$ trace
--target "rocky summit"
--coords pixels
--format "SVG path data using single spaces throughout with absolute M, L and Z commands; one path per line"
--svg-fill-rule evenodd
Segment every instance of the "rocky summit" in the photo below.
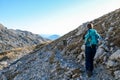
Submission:
M 85 62 L 84 49 L 85 51 L 84 42 L 82 38 L 82 37 L 87 28 L 86 29 L 87 22 L 81 25 L 76 29 L 63 36 L 56 40 L 46 44 L 39 45 L 29 54 L 17 60 L 12 63 L 7 67 L 0 71 L 0 80 L 120 80 L 120 37 L 119 39 L 120 31 L 120 9 L 118 9 L 114 11 L 96 19 L 92 21 L 89 22 L 92 22 L 95 26 L 95 30 L 96 28 L 99 34 L 104 38 L 102 39 L 104 40 L 100 41 L 94 61 L 94 69 L 93 74 L 92 76 L 88 78 L 86 75 L 85 70 Z

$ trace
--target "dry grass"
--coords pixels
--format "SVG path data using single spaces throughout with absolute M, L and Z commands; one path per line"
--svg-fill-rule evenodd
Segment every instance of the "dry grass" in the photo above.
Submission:
M 5 51 L 0 53 L 0 61 L 4 61 L 8 59 L 10 60 L 15 59 L 20 56 L 22 55 L 26 55 L 23 53 L 28 53 L 34 49 L 36 47 L 34 46 L 29 46 L 31 47 L 27 46 L 26 47 L 18 48 L 13 48 L 15 49 Z
M 120 35 L 119 37 L 120 33 L 120 28 L 118 28 L 120 27 L 116 28 L 109 34 L 111 35 L 109 40 L 110 44 L 111 42 L 115 44 L 114 45 L 118 46 L 119 48 L 120 46 Z
M 67 45 L 67 50 L 70 51 L 71 51 L 77 48 L 78 51 L 81 51 L 81 47 L 83 43 L 82 41 L 80 42 L 75 42 L 71 44 L 68 46 Z
M 78 45 L 77 43 L 74 43 L 70 44 L 67 48 L 68 51 L 71 51 L 75 49 Z
M 37 48 L 37 49 L 42 47 L 48 43 L 40 43 L 42 44 L 38 44 L 35 48 Z
M 50 64 L 54 63 L 55 54 L 53 52 L 49 59 Z
M 76 78 L 79 77 L 81 72 L 80 69 L 76 69 L 72 71 L 72 78 Z
M 59 50 L 62 50 L 66 47 L 64 45 L 61 45 L 57 46 Z

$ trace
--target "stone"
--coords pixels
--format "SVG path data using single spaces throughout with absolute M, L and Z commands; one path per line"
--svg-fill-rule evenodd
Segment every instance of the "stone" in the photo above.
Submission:
M 110 60 L 106 63 L 108 69 L 109 68 L 118 66 L 118 63 L 114 61 Z
M 119 80 L 120 78 L 120 70 L 114 72 L 115 78 L 117 80 Z
M 98 48 L 95 55 L 94 59 L 99 59 L 101 55 L 102 56 L 104 54 L 104 50 L 105 49 L 101 48 L 101 46 L 99 47 Z
M 80 62 L 85 56 L 84 57 L 85 53 L 83 52 L 81 52 L 77 57 L 79 61 L 77 62 Z
M 117 50 L 117 51 L 113 53 L 110 57 L 111 60 L 116 60 L 120 59 L 120 49 Z
M 81 48 L 82 51 L 85 51 L 85 45 L 82 45 Z

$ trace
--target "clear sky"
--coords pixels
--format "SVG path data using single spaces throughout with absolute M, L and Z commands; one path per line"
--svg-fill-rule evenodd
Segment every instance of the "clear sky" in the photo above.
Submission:
M 37 34 L 57 34 L 62 35 L 67 33 L 76 28 L 80 25 L 85 22 L 90 21 L 101 16 L 110 12 L 116 9 L 120 8 L 120 0 L 0 0 L 0 23 L 10 29 L 18 29 L 30 31 Z

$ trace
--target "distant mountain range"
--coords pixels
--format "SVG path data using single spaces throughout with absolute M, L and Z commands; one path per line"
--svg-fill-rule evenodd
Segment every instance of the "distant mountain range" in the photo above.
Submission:
M 51 35 L 47 34 L 42 34 L 39 36 L 41 36 L 48 39 L 53 40 L 55 40 L 59 38 L 61 36 L 56 34 Z

